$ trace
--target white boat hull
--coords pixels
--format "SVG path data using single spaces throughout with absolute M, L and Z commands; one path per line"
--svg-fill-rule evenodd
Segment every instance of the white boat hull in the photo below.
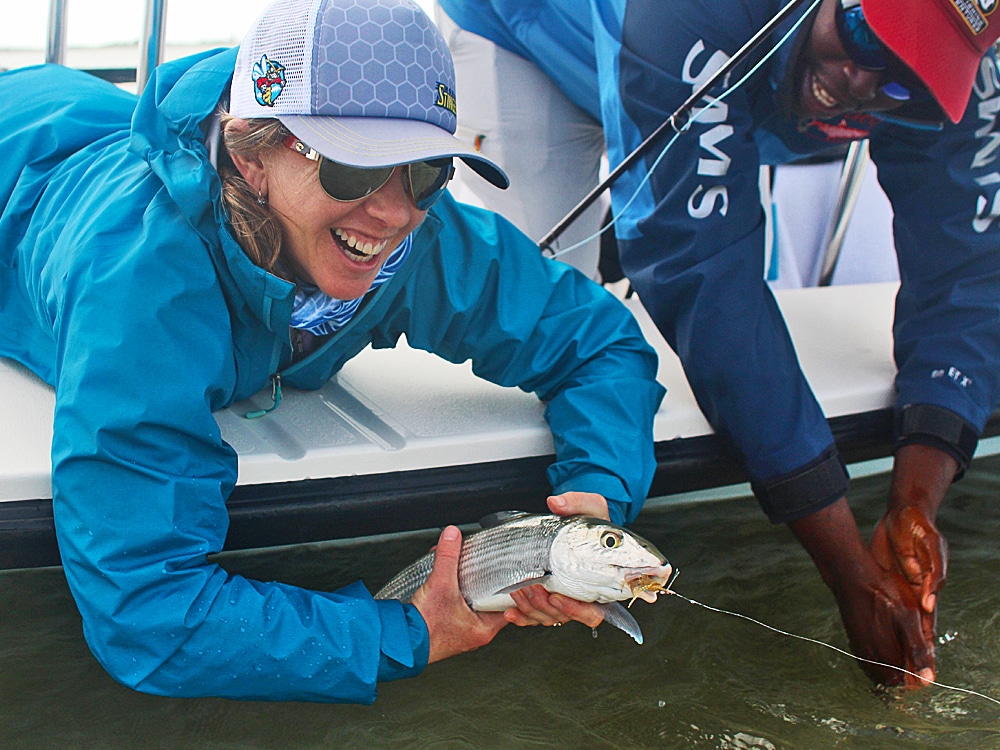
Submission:
M 452 365 L 432 355 L 403 346 L 392 350 L 366 350 L 317 392 L 286 390 L 280 408 L 261 419 L 247 420 L 241 415 L 270 405 L 269 389 L 216 415 L 224 437 L 239 453 L 239 482 L 229 503 L 231 522 L 226 548 L 267 546 L 473 522 L 486 513 L 501 509 L 541 510 L 549 488 L 544 472 L 554 451 L 540 401 L 516 389 L 499 387 L 475 377 L 468 365 Z M 862 461 L 890 454 L 894 374 L 891 332 L 895 283 L 787 290 L 776 294 L 794 340 L 804 372 L 824 408 L 846 460 Z M 58 563 L 52 519 L 49 451 L 54 400 L 52 390 L 19 364 L 0 359 L 0 388 L 5 395 L 8 428 L 0 433 L 0 569 Z M 678 360 L 636 300 L 628 302 L 660 355 L 659 380 L 669 389 L 654 423 L 658 470 L 651 496 L 662 496 L 733 484 L 746 480 L 736 462 L 726 453 L 698 408 Z

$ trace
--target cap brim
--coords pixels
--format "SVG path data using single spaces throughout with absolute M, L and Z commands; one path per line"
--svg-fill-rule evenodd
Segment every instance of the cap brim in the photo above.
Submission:
M 874 32 L 923 82 L 952 122 L 956 123 L 961 120 L 966 108 L 984 51 L 978 50 L 970 41 L 967 33 L 956 25 L 956 14 L 947 10 L 943 3 L 932 1 L 923 3 L 920 9 L 902 9 L 897 3 L 880 0 L 862 0 L 862 7 L 865 18 Z
M 438 126 L 422 121 L 377 117 L 333 117 L 290 115 L 281 115 L 277 118 L 298 138 L 327 158 L 343 164 L 362 167 L 391 166 L 444 157 L 459 157 L 472 169 L 497 188 L 506 189 L 509 185 L 509 180 L 501 168 Z

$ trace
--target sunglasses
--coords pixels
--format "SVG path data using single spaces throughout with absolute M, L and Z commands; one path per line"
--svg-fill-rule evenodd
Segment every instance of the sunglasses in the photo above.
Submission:
M 927 92 L 911 72 L 877 37 L 867 23 L 859 0 L 840 0 L 835 5 L 835 23 L 839 38 L 845 50 L 855 64 L 863 69 L 875 72 L 884 72 L 888 81 L 879 88 L 885 95 L 897 101 L 903 102 L 925 98 Z
M 386 184 L 394 171 L 394 166 L 367 168 L 344 165 L 326 158 L 293 136 L 289 136 L 284 142 L 286 146 L 319 164 L 318 176 L 321 186 L 330 197 L 339 202 L 353 202 L 358 201 L 376 192 Z M 452 157 L 410 163 L 403 166 L 403 182 L 418 211 L 426 211 L 440 199 L 454 173 Z

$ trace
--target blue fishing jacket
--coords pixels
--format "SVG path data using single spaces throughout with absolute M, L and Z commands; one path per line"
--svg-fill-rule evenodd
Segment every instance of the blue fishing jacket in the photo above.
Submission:
M 619 302 L 567 266 L 541 258 L 536 246 L 500 217 L 443 198 L 415 232 L 412 253 L 404 265 L 332 339 L 305 359 L 293 363 L 289 332 L 294 286 L 252 264 L 229 234 L 201 127 L 230 83 L 236 50 L 212 52 L 161 66 L 139 99 L 89 75 L 49 65 L 0 74 L 0 87 L 20 103 L 0 114 L 0 355 L 21 361 L 56 389 L 51 481 L 56 530 L 67 580 L 83 617 L 84 634 L 95 656 L 116 679 L 139 690 L 163 695 L 357 702 L 374 701 L 377 682 L 419 674 L 429 656 L 427 628 L 414 606 L 374 599 L 360 582 L 330 594 L 231 575 L 205 558 L 223 546 L 228 524 L 225 502 L 237 478 L 236 452 L 222 440 L 213 412 L 259 391 L 277 371 L 292 388 L 316 389 L 366 346 L 392 347 L 405 332 L 409 344 L 456 362 L 472 360 L 475 373 L 491 381 L 532 391 L 544 400 L 558 455 L 549 473 L 555 491 L 594 491 L 606 496 L 617 521 L 635 518 L 653 477 L 652 421 L 663 392 L 655 382 L 656 358 L 630 314 Z
M 793 46 L 807 35 L 809 19 L 748 82 L 711 107 L 705 99 L 695 107 L 696 120 L 653 169 L 667 137 L 611 188 L 622 265 L 662 334 L 681 359 L 700 406 L 714 427 L 742 456 L 760 503 L 775 522 L 803 517 L 836 500 L 847 488 L 826 420 L 801 371 L 786 327 L 764 278 L 764 221 L 758 188 L 759 165 L 786 163 L 868 137 L 879 179 L 894 209 L 894 232 L 901 280 L 894 323 L 897 409 L 922 403 L 947 410 L 975 441 L 1000 398 L 1000 138 L 996 118 L 1000 105 L 1000 77 L 993 53 L 984 58 L 965 116 L 959 124 L 929 122 L 916 105 L 885 114 L 861 113 L 831 120 L 799 120 L 782 113 L 785 75 Z M 603 124 L 611 167 L 619 164 L 785 5 L 785 0 L 684 1 L 640 0 L 438 0 L 457 24 L 533 61 L 577 104 Z M 786 33 L 806 11 L 805 6 L 779 30 Z M 749 62 L 728 76 L 730 85 L 749 69 Z

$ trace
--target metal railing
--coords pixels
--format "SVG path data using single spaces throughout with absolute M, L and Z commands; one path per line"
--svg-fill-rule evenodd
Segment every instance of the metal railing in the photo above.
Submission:
M 818 286 L 830 286 L 843 245 L 849 223 L 852 217 L 870 159 L 869 152 L 869 140 L 852 141 L 846 155 L 839 185 L 838 196 L 833 215 L 822 246 L 824 252 Z
M 135 81 L 137 92 L 141 92 L 148 82 L 153 70 L 162 62 L 165 37 L 165 27 L 167 0 L 146 0 L 145 14 L 141 36 L 139 58 L 136 68 L 95 69 L 86 71 L 116 83 Z M 67 0 L 50 0 L 45 59 L 47 63 L 65 64 L 67 37 Z
M 162 55 L 165 36 L 165 25 L 167 0 L 147 0 L 142 35 L 140 39 L 140 56 L 137 68 L 137 91 L 141 92 L 149 80 L 153 71 L 162 61 Z
M 45 63 L 53 63 L 62 64 L 65 58 L 66 42 L 66 26 L 65 21 L 67 0 L 50 0 L 45 59 Z

